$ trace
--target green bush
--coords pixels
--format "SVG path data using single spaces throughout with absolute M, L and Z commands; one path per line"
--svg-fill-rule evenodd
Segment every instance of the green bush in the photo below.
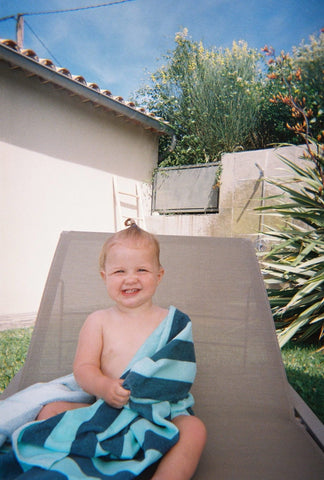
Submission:
M 303 169 L 285 158 L 281 157 L 283 162 L 291 169 L 294 175 L 290 181 L 268 181 L 278 187 L 284 193 L 278 197 L 279 202 L 268 206 L 262 207 L 263 212 L 277 215 L 283 219 L 284 226 L 278 230 L 270 230 L 266 233 L 275 242 L 271 249 L 262 256 L 262 267 L 265 278 L 269 298 L 281 347 L 293 338 L 302 341 L 317 336 L 317 340 L 322 340 L 324 333 L 324 199 L 323 186 L 324 182 L 323 169 L 324 165 L 323 146 L 313 142 L 308 155 L 303 159 L 309 164 Z
M 176 48 L 166 56 L 166 64 L 151 76 L 150 84 L 137 92 L 136 101 L 145 106 L 156 115 L 168 121 L 175 130 L 177 141 L 174 151 L 169 150 L 168 140 L 161 139 L 160 151 L 161 155 L 160 162 L 161 166 L 203 163 L 219 160 L 222 153 L 243 149 L 250 143 L 250 137 L 255 127 L 259 102 L 261 69 L 259 67 L 260 54 L 248 47 L 246 42 L 233 42 L 232 49 L 206 49 L 201 42 L 190 41 L 186 29 L 175 37 Z

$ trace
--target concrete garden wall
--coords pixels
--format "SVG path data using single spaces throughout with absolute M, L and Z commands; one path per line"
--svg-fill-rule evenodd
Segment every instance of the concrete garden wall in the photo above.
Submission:
M 224 154 L 222 158 L 222 169 L 219 204 L 219 213 L 213 214 L 185 215 L 161 215 L 155 214 L 147 219 L 147 227 L 156 234 L 197 235 L 227 237 L 244 237 L 251 238 L 258 245 L 260 238 L 260 232 L 264 228 L 263 224 L 272 225 L 278 223 L 278 218 L 260 216 L 254 209 L 262 205 L 262 197 L 277 194 L 279 189 L 263 181 L 263 178 L 279 178 L 288 177 L 292 175 L 288 167 L 280 160 L 279 154 L 300 164 L 304 161 L 300 159 L 304 147 L 289 146 L 276 149 L 270 149 Z

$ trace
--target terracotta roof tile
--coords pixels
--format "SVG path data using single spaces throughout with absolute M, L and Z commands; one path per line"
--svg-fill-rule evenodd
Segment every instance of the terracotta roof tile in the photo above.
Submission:
M 43 58 L 39 59 L 39 63 L 55 70 L 56 70 L 56 68 L 54 64 L 51 60 L 44 58 L 46 59 Z
M 2 44 L 11 48 L 17 51 L 19 51 L 19 48 L 16 42 L 10 39 L 0 39 L 0 40 Z
M 112 96 L 113 99 L 119 102 L 124 103 L 124 101 L 123 97 L 119 96 Z
M 89 88 L 93 88 L 91 89 L 98 91 L 96 92 L 100 92 L 100 87 L 95 83 L 87 83 L 87 85 Z
M 30 58 L 32 58 L 37 61 L 39 61 L 39 59 L 35 52 L 31 49 L 23 49 L 19 51 L 21 52 L 21 53 L 26 56 Z
M 72 79 L 84 85 L 87 85 L 87 83 L 84 77 L 80 75 L 72 75 Z
M 56 68 L 57 73 L 63 74 L 64 75 L 70 78 L 72 78 L 72 76 L 70 72 L 67 68 L 63 67 L 58 67 L 60 68 Z

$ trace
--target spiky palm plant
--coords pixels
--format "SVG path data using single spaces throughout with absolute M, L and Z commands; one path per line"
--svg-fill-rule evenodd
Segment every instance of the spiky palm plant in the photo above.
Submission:
M 308 152 L 305 156 L 305 169 L 298 166 L 286 158 L 281 157 L 282 161 L 293 171 L 293 178 L 288 182 L 267 180 L 283 192 L 278 198 L 278 204 L 262 207 L 263 212 L 278 215 L 284 219 L 285 226 L 276 231 L 271 230 L 266 234 L 276 241 L 270 250 L 263 255 L 262 262 L 262 267 L 268 289 L 268 294 L 276 326 L 280 347 L 284 346 L 290 339 L 305 340 L 316 335 L 321 341 L 324 336 L 324 194 L 323 190 L 324 182 L 324 154 L 323 145 L 306 138 Z

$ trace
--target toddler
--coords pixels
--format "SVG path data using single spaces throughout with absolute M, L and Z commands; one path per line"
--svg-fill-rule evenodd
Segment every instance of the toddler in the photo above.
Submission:
M 168 310 L 153 303 L 153 296 L 164 275 L 164 270 L 160 263 L 158 241 L 153 235 L 138 227 L 134 221 L 128 220 L 126 224 L 127 228 L 118 232 L 109 238 L 104 245 L 100 257 L 100 274 L 106 286 L 107 292 L 115 304 L 111 308 L 94 312 L 86 320 L 80 332 L 73 368 L 75 378 L 79 385 L 87 392 L 102 399 L 112 407 L 121 409 L 128 403 L 131 392 L 123 387 L 124 380 L 120 378 L 133 357 L 143 344 L 168 314 Z M 165 455 L 160 462 L 152 480 L 189 480 L 194 474 L 206 441 L 206 431 L 202 421 L 193 415 L 181 414 L 172 419 L 179 431 L 179 440 Z M 42 420 L 67 410 L 87 406 L 79 403 L 55 402 L 43 407 L 37 419 Z

